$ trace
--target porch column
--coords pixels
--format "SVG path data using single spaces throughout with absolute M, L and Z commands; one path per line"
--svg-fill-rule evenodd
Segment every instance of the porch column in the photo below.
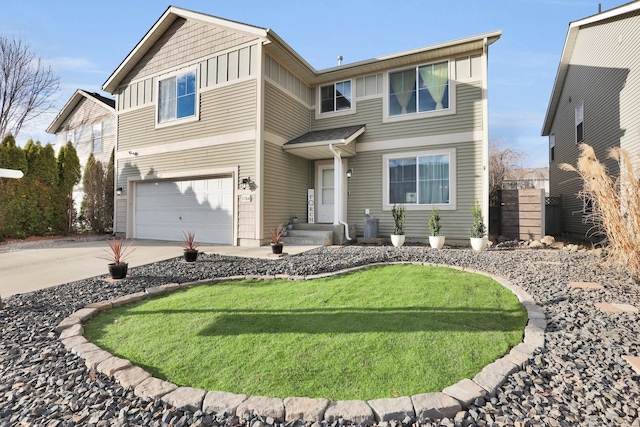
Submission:
M 339 225 L 342 218 L 342 212 L 343 176 L 343 171 L 341 155 L 340 150 L 333 148 L 332 144 L 329 145 L 330 150 L 333 154 L 334 158 L 334 216 L 333 225 Z

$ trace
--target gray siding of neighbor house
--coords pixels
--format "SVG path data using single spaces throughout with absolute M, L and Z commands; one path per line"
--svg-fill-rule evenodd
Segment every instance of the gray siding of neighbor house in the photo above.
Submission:
M 264 158 L 266 167 L 264 173 L 264 184 L 265 188 L 264 199 L 264 214 L 263 218 L 264 238 L 270 238 L 269 230 L 274 228 L 283 223 L 287 223 L 290 217 L 297 216 L 301 222 L 306 222 L 307 214 L 307 189 L 306 182 L 309 176 L 310 162 L 305 159 L 283 151 L 280 146 L 264 141 Z
M 153 75 L 165 70 L 178 67 L 197 59 L 249 42 L 256 37 L 245 34 L 231 31 L 195 21 L 188 21 L 179 17 L 144 56 L 122 82 L 123 85 L 140 78 Z
M 92 124 L 102 123 L 102 149 L 98 152 L 93 152 L 95 159 L 104 163 L 108 163 L 111 153 L 115 145 L 115 112 L 102 107 L 94 102 L 86 99 L 81 100 L 64 122 L 56 134 L 57 144 L 64 145 L 69 139 L 69 132 L 74 132 L 74 148 L 76 149 L 82 169 L 85 166 L 90 154 L 92 154 Z
M 618 146 L 627 149 L 634 160 L 638 160 L 636 155 L 640 149 L 639 128 L 640 122 L 640 51 L 636 48 L 640 42 L 640 13 L 636 13 L 623 19 L 612 19 L 600 24 L 582 27 L 578 33 L 561 96 L 551 129 L 555 136 L 555 159 L 550 162 L 550 196 L 563 196 L 563 229 L 577 239 L 588 237 L 593 224 L 584 221 L 583 202 L 579 195 L 583 185 L 577 173 L 562 171 L 557 167 L 564 162 L 575 166 L 580 151 L 575 142 L 575 106 L 584 101 L 584 143 L 591 145 L 595 150 L 597 158 L 606 165 L 611 175 L 618 175 L 617 163 L 606 158 L 609 148 Z
M 133 111 L 119 114 L 119 151 L 125 151 L 159 145 L 248 130 L 256 130 L 256 80 L 248 80 L 235 84 L 208 91 L 202 93 L 200 99 L 200 120 L 156 129 L 155 124 L 156 107 L 152 106 L 133 110 Z M 190 153 L 185 154 L 190 157 Z

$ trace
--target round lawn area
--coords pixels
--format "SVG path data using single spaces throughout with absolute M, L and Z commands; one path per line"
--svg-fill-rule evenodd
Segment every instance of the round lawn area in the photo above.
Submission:
M 465 378 L 472 378 L 485 366 L 505 354 L 522 339 L 528 316 L 515 295 L 488 277 L 447 268 L 412 265 L 391 265 L 366 269 L 345 275 L 305 281 L 268 280 L 231 281 L 199 286 L 103 312 L 85 325 L 85 335 L 93 342 L 120 357 L 128 359 L 157 377 L 178 385 L 243 394 L 285 398 L 290 396 L 323 397 L 333 400 L 368 400 L 438 391 Z

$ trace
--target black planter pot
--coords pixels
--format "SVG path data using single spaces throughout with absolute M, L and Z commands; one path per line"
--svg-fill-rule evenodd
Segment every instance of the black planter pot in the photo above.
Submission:
M 128 267 L 128 263 L 123 263 L 119 264 L 110 264 L 108 265 L 110 274 L 113 279 L 122 279 L 126 277 L 127 275 Z
M 272 253 L 275 254 L 282 254 L 283 248 L 283 243 L 279 242 L 277 243 L 271 243 Z
M 193 250 L 188 249 L 184 249 L 184 258 L 186 262 L 196 262 L 198 254 L 198 250 L 196 249 L 191 249 Z

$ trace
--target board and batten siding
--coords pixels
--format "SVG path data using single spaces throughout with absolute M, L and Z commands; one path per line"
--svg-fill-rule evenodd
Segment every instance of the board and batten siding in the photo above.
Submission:
M 390 210 L 383 210 L 383 155 L 418 151 L 414 148 L 409 149 L 393 149 L 389 150 L 360 152 L 354 157 L 348 158 L 348 167 L 354 170 L 353 176 L 348 180 L 348 223 L 356 225 L 357 235 L 362 236 L 365 209 L 370 209 L 370 215 L 379 219 L 379 237 L 384 237 L 393 233 L 394 221 Z M 482 196 L 482 141 L 471 141 L 463 143 L 430 146 L 423 150 L 455 149 L 456 153 L 457 209 L 453 211 L 441 210 L 442 224 L 442 234 L 451 239 L 467 239 L 472 222 L 471 208 L 476 200 L 480 200 Z M 406 211 L 405 232 L 408 239 L 426 239 L 430 233 L 426 222 L 432 210 L 425 208 L 425 210 L 413 211 Z
M 307 188 L 306 183 L 310 173 L 310 162 L 305 159 L 283 151 L 281 146 L 264 141 L 264 161 L 266 165 L 264 175 L 264 191 L 263 204 L 264 208 L 263 219 L 264 239 L 270 239 L 269 231 L 281 224 L 286 224 L 291 216 L 297 216 L 301 222 L 306 222 L 307 214 Z
M 427 114 L 418 116 L 414 119 L 383 123 L 383 97 L 362 100 L 357 102 L 356 113 L 327 118 L 317 119 L 312 115 L 311 131 L 361 124 L 366 124 L 366 131 L 358 138 L 358 142 L 367 142 L 391 140 L 406 138 L 457 133 L 482 130 L 482 92 L 480 82 L 458 83 L 456 91 L 456 114 L 432 117 Z
M 118 151 L 126 151 L 194 139 L 256 129 L 256 81 L 252 79 L 240 83 L 201 93 L 200 100 L 200 120 L 156 129 L 155 124 L 156 107 L 152 106 L 118 114 L 119 128 Z
M 197 64 L 198 74 L 198 88 L 201 90 L 218 86 L 257 75 L 259 47 L 255 44 L 234 49 L 201 59 Z M 152 75 L 147 78 L 131 82 L 119 88 L 117 100 L 117 111 L 125 111 L 129 109 L 149 105 L 154 105 L 158 81 L 163 75 Z M 183 64 L 172 69 L 164 70 L 164 74 L 184 68 L 193 70 L 193 65 Z
M 619 168 L 616 162 L 606 158 L 610 147 L 623 147 L 637 160 L 635 154 L 640 151 L 640 53 L 637 47 L 640 42 L 640 11 L 635 13 L 583 27 L 578 32 L 560 99 L 555 114 L 551 130 L 555 137 L 555 159 L 550 162 L 550 196 L 563 196 L 563 229 L 575 237 L 586 238 L 594 223 L 585 221 L 582 198 L 579 193 L 583 188 L 583 184 L 577 173 L 559 170 L 558 164 L 568 163 L 574 166 L 580 153 L 575 137 L 575 107 L 584 101 L 584 142 L 593 147 L 599 160 L 606 165 L 611 175 L 616 176 Z
M 293 98 L 271 83 L 265 82 L 264 123 L 264 127 L 266 131 L 271 132 L 288 140 L 293 139 L 310 131 L 310 110 L 301 103 Z
M 186 20 L 178 17 L 162 36 L 138 63 L 136 67 L 123 79 L 123 84 L 147 76 L 190 62 L 195 59 L 204 57 L 254 40 L 256 37 L 192 20 Z

